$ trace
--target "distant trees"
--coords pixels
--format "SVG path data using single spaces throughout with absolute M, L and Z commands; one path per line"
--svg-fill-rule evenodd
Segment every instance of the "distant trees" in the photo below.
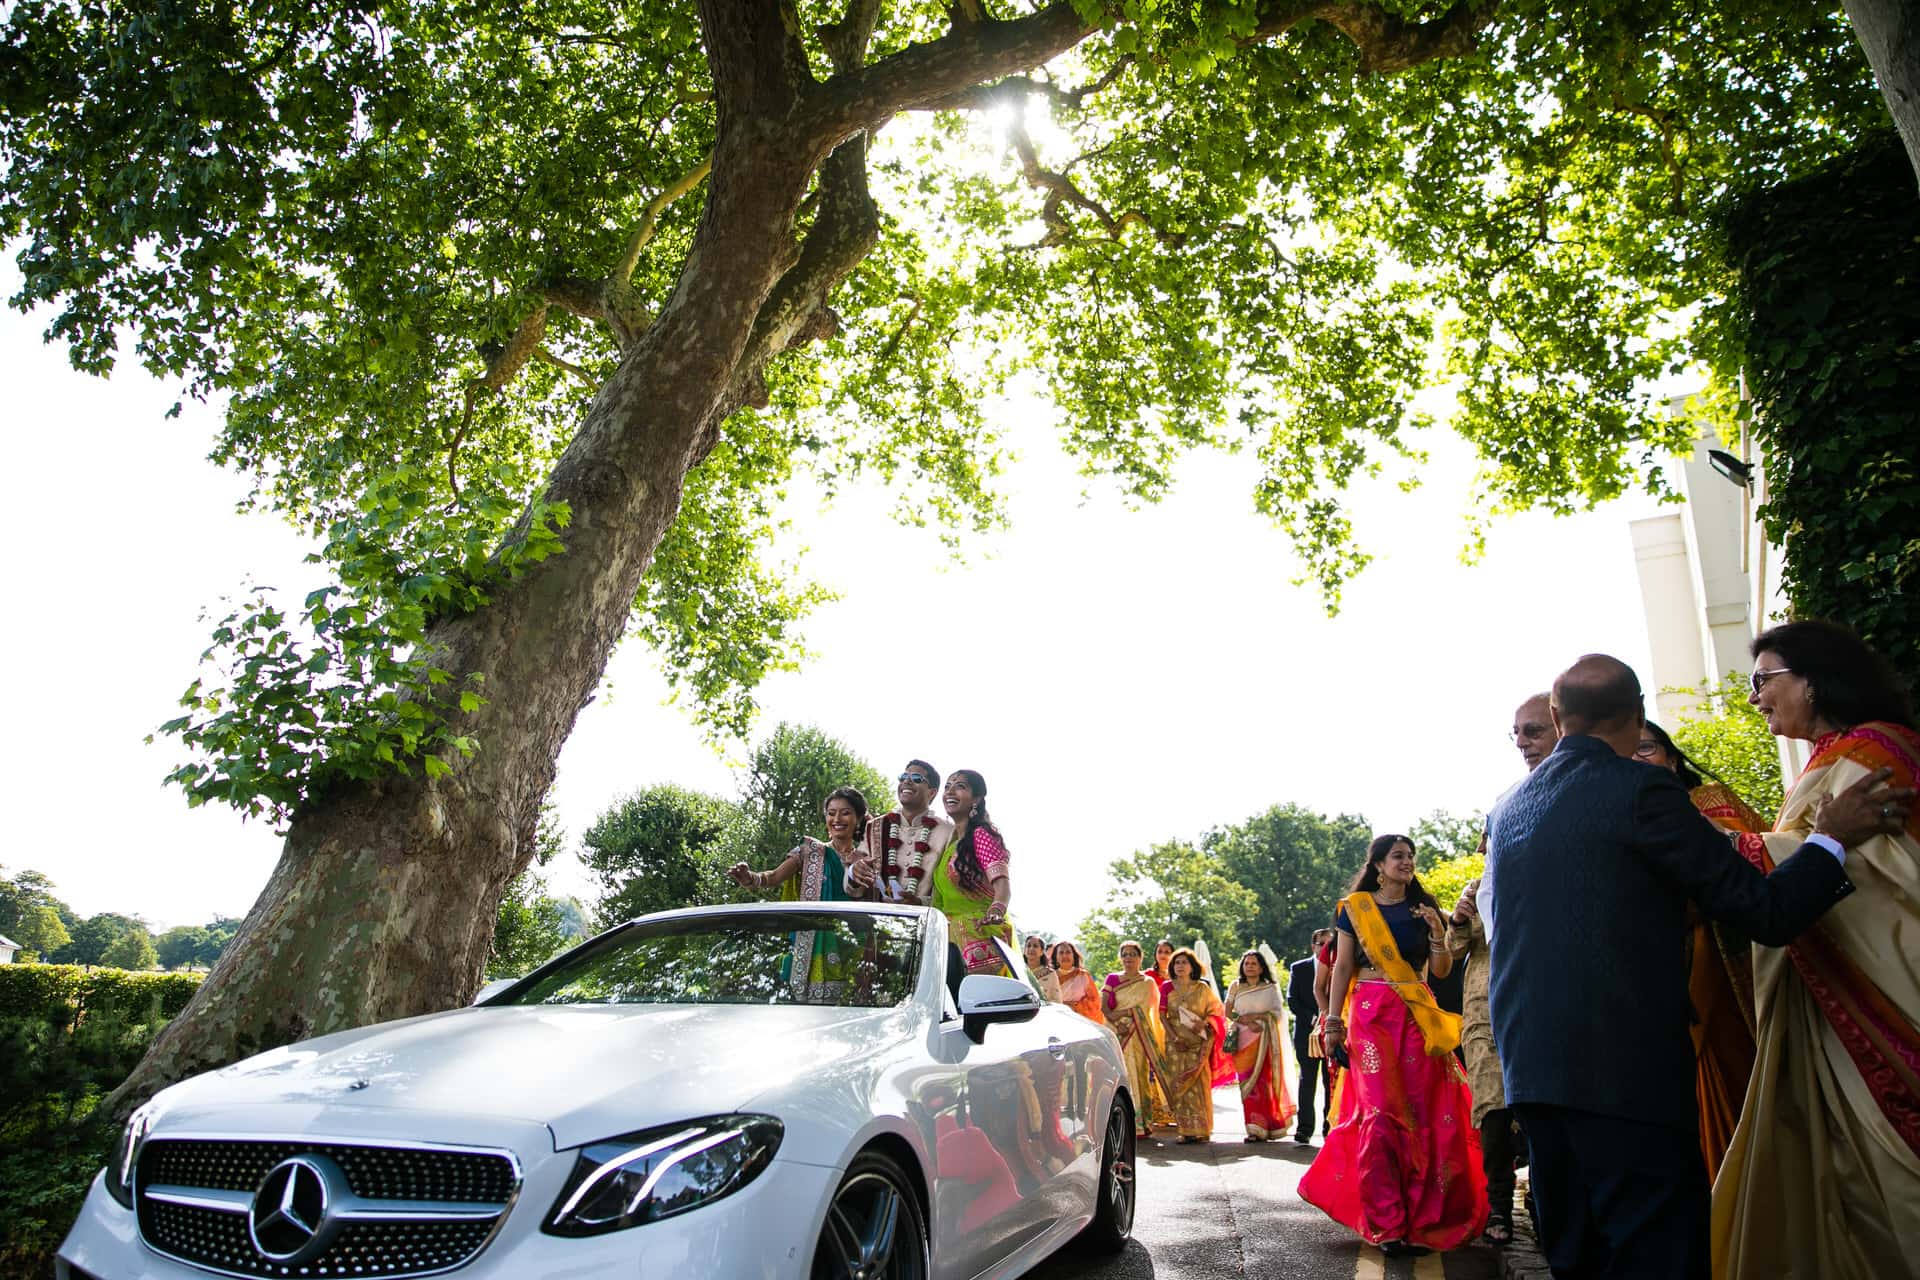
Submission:
M 763 869 L 775 866 L 802 837 L 823 835 L 821 811 L 828 793 L 841 786 L 857 786 L 877 813 L 890 807 L 892 790 L 878 770 L 840 740 L 815 727 L 782 722 L 752 751 L 740 802 L 664 783 L 630 794 L 604 812 L 582 838 L 582 859 L 603 886 L 595 914 L 602 928 L 651 911 L 737 900 L 746 895 L 724 877 L 725 868 L 741 860 Z
M 10 930 L 3 931 L 24 949 L 20 959 L 33 959 L 54 952 L 70 943 L 71 939 L 65 924 L 52 906 L 35 905 L 27 908 Z
M 1210 948 L 1233 947 L 1249 936 L 1263 905 L 1258 894 L 1225 873 L 1218 859 L 1187 841 L 1168 841 L 1112 862 L 1108 870 L 1113 886 L 1105 903 L 1083 922 L 1078 938 L 1092 969 L 1118 967 L 1118 942 L 1129 938 L 1140 942 L 1150 952 L 1156 940 L 1165 936 L 1184 946 L 1197 938 L 1206 939 Z
M 738 888 L 724 878 L 725 868 L 748 857 L 749 821 L 740 803 L 670 784 L 660 784 L 632 793 L 604 812 L 582 838 L 582 859 L 603 887 L 595 915 L 601 928 L 654 911 L 730 900 Z
M 127 930 L 107 946 L 99 962 L 107 967 L 131 970 L 148 970 L 158 966 L 158 957 L 152 940 L 144 926 Z
M 1323 815 L 1297 803 L 1278 804 L 1243 822 L 1212 831 L 1203 840 L 1203 846 L 1220 861 L 1227 874 L 1256 893 L 1260 904 L 1247 941 L 1264 941 L 1283 954 L 1304 954 L 1314 930 L 1330 922 L 1335 903 L 1364 861 L 1372 827 L 1363 815 Z
M 165 969 L 196 968 L 211 968 L 221 952 L 237 931 L 241 921 L 233 917 L 217 916 L 207 924 L 176 926 L 165 931 L 154 942 L 159 964 Z
M 531 870 L 512 880 L 497 912 L 493 947 L 485 970 L 487 979 L 524 975 L 549 960 L 563 948 L 584 935 L 578 912 L 568 910 L 569 900 L 555 898 L 548 893 L 546 880 Z
M 1338 902 L 1365 861 L 1373 827 L 1363 815 L 1323 815 L 1297 803 L 1285 803 L 1240 822 L 1210 830 L 1197 843 L 1170 840 L 1111 862 L 1108 873 L 1115 885 L 1106 900 L 1082 922 L 1078 935 L 1093 968 L 1117 963 L 1117 943 L 1131 937 L 1149 946 L 1162 936 L 1184 944 L 1203 937 L 1222 966 L 1247 947 L 1264 942 L 1284 958 L 1305 954 L 1313 931 L 1330 923 Z M 1464 882 L 1479 874 L 1482 860 L 1475 852 L 1483 817 L 1436 810 L 1408 831 L 1420 850 L 1421 880 L 1450 908 Z

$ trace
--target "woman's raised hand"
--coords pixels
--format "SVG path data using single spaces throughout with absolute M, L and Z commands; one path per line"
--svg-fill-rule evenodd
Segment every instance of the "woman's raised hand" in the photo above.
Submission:
M 736 864 L 727 870 L 727 875 L 736 883 L 743 886 L 754 887 L 758 886 L 758 879 L 745 861 Z

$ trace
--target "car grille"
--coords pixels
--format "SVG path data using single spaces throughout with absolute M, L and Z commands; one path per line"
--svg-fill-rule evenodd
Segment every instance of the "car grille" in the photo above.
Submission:
M 203 1268 L 246 1277 L 403 1277 L 444 1271 L 466 1264 L 486 1245 L 517 1194 L 520 1174 L 512 1157 L 500 1151 L 315 1142 L 154 1138 L 143 1146 L 138 1173 L 138 1217 L 143 1240 L 158 1252 Z M 255 1247 L 247 1215 L 254 1192 L 277 1166 L 294 1155 L 324 1156 L 342 1175 L 351 1195 L 321 1252 L 291 1263 L 266 1256 Z M 377 1211 L 380 1220 L 355 1220 L 354 1209 Z

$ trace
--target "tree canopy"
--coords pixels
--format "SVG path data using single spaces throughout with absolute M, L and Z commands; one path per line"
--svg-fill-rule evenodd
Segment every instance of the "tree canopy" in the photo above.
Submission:
M 1037 5 L 787 3 L 776 63 L 838 137 L 868 137 L 819 168 L 796 228 L 824 242 L 839 203 L 861 204 L 822 300 L 747 368 L 636 597 L 633 622 L 711 723 L 742 732 L 760 676 L 797 658 L 796 619 L 819 594 L 765 557 L 784 486 L 874 475 L 900 485 L 908 518 L 980 526 L 999 518 L 994 481 L 1013 442 L 988 405 L 1017 373 L 1046 388 L 1068 446 L 1124 493 L 1152 499 L 1193 447 L 1245 448 L 1262 463 L 1255 501 L 1293 534 L 1310 577 L 1330 595 L 1367 561 L 1338 497 L 1353 476 L 1379 468 L 1418 481 L 1416 391 L 1446 381 L 1484 467 L 1477 511 L 1573 507 L 1664 483 L 1656 462 L 1694 429 L 1663 417 L 1648 388 L 1709 344 L 1721 278 L 1702 241 L 1707 212 L 1735 178 L 1793 173 L 1835 152 L 1885 112 L 1841 14 L 1787 3 L 1358 2 L 1063 0 Z M 255 477 L 259 499 L 324 535 L 340 591 L 238 613 L 216 636 L 215 668 L 176 723 L 199 760 L 178 776 L 192 796 L 289 811 L 329 767 L 352 775 L 470 751 L 462 735 L 404 723 L 408 688 L 469 674 L 401 662 L 436 617 L 481 607 L 511 568 L 487 557 L 516 526 L 564 532 L 565 510 L 526 517 L 593 395 L 692 273 L 704 195 L 753 175 L 710 171 L 722 111 L 759 109 L 728 77 L 762 14 L 750 5 L 541 0 L 509 9 L 415 0 L 320 11 L 278 0 L 133 11 L 98 0 L 25 0 L 10 7 L 0 51 L 0 235 L 22 243 L 20 307 L 44 306 L 78 368 L 105 373 L 124 352 L 227 410 L 216 458 Z M 288 730 L 258 733 L 260 706 L 284 712 Z

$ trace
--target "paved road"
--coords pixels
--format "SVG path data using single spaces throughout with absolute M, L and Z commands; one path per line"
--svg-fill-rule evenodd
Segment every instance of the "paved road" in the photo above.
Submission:
M 1215 1138 L 1207 1145 L 1178 1145 L 1170 1136 L 1141 1144 L 1138 1159 L 1139 1204 L 1132 1243 L 1119 1258 L 1093 1264 L 1062 1256 L 1030 1273 L 1034 1280 L 1408 1280 L 1498 1280 L 1501 1265 L 1494 1250 L 1481 1246 L 1415 1259 L 1388 1259 L 1299 1198 L 1296 1186 L 1318 1149 L 1287 1141 L 1245 1144 L 1237 1093 L 1230 1089 L 1216 1092 Z

